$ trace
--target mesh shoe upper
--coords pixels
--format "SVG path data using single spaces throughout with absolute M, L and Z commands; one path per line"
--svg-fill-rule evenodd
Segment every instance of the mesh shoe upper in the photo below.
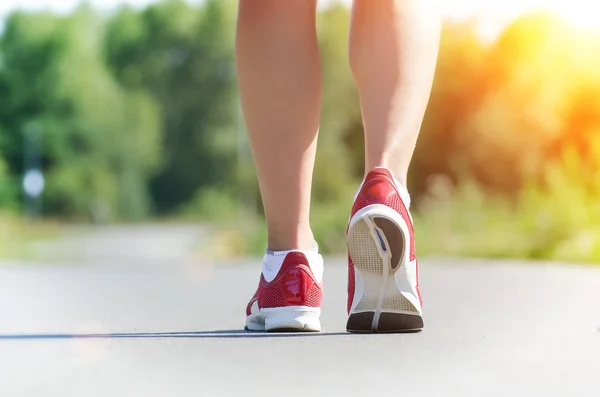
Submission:
M 410 261 L 417 260 L 415 251 L 414 234 L 413 224 L 407 208 L 403 201 L 394 181 L 394 178 L 388 170 L 383 168 L 377 168 L 372 170 L 368 173 L 362 186 L 355 200 L 351 213 L 351 218 L 360 210 L 370 205 L 377 204 L 381 204 L 393 209 L 400 214 L 408 226 L 410 237 Z M 355 291 L 355 283 L 354 264 L 348 254 L 348 294 L 347 311 L 350 312 Z M 419 294 L 419 300 L 422 302 L 418 286 L 417 284 L 417 291 Z M 417 266 L 417 281 L 418 279 L 418 264 Z
M 287 254 L 283 262 L 279 271 L 273 280 L 267 281 L 262 273 L 257 290 L 247 306 L 246 314 L 250 316 L 252 305 L 257 301 L 259 309 L 292 306 L 320 307 L 322 299 L 322 283 L 317 281 L 311 269 L 307 258 L 303 253 L 294 251 Z

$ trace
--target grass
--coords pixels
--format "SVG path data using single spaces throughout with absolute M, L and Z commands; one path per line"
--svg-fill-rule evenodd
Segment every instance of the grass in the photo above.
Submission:
M 560 168 L 549 168 L 543 184 L 530 184 L 510 198 L 493 194 L 467 179 L 455 187 L 442 178 L 434 179 L 428 194 L 413 204 L 412 210 L 415 226 L 417 253 L 421 256 L 437 255 L 448 256 L 551 260 L 585 263 L 600 263 L 600 175 L 593 175 L 575 166 L 564 166 Z M 266 247 L 267 236 L 265 220 L 252 211 L 240 209 L 239 200 L 223 191 L 207 189 L 170 221 L 201 222 L 213 228 L 213 239 L 203 243 L 202 250 L 211 256 L 225 258 L 262 255 Z M 345 234 L 353 191 L 349 188 L 340 201 L 316 202 L 312 208 L 312 228 L 323 254 L 345 254 Z M 30 223 L 14 215 L 0 212 L 0 258 L 22 258 L 31 255 L 31 243 L 43 239 L 54 238 L 58 233 L 58 226 L 50 222 Z M 588 175 L 587 183 L 581 176 Z
M 441 179 L 432 186 L 430 194 L 415 204 L 412 209 L 415 227 L 417 253 L 421 256 L 437 255 L 446 256 L 550 260 L 584 263 L 600 263 L 600 189 L 585 183 L 573 175 L 581 175 L 579 170 L 550 169 L 547 174 L 544 185 L 532 184 L 511 198 L 491 194 L 472 181 L 467 180 L 455 187 Z M 323 254 L 345 254 L 344 236 L 350 209 L 350 202 L 330 202 L 314 205 L 312 211 L 312 223 L 313 231 Z M 266 231 L 264 220 L 254 217 L 252 221 L 237 221 L 220 228 L 218 243 L 220 255 L 228 256 L 258 255 L 265 251 Z
M 239 212 L 237 217 L 234 221 L 218 222 L 218 231 L 215 245 L 215 251 L 218 256 L 261 256 L 265 252 L 267 240 L 267 232 L 265 218 L 247 211 Z M 311 222 L 312 229 L 322 254 L 338 254 L 343 252 L 346 246 L 345 239 L 345 232 L 348 220 L 348 215 L 352 204 L 351 199 L 355 192 L 353 187 L 347 191 L 342 197 L 349 197 L 349 199 L 341 202 L 333 201 L 312 205 Z
M 513 199 L 491 195 L 472 182 L 465 182 L 455 189 L 439 189 L 438 193 L 420 203 L 419 210 L 415 215 L 415 229 L 418 252 L 422 254 L 440 254 L 473 257 L 536 259 L 592 263 L 600 263 L 600 223 L 599 196 L 563 172 L 551 171 L 544 186 L 532 185 L 524 189 Z
M 41 240 L 55 238 L 58 234 L 58 225 L 52 221 L 34 222 L 29 222 L 23 218 L 7 212 L 0 212 L 0 259 L 28 259 L 32 257 L 33 253 L 30 247 L 31 243 Z

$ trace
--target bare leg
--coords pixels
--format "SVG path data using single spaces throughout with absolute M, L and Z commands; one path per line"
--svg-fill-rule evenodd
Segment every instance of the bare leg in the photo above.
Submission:
M 402 185 L 406 186 L 407 173 L 430 94 L 439 45 L 440 31 L 440 20 L 433 2 L 425 0 L 355 0 L 353 5 L 349 45 L 350 63 L 359 90 L 365 133 L 366 171 L 378 166 L 388 168 Z
M 279 0 L 240 0 L 236 42 L 237 71 L 243 109 L 257 172 L 268 228 L 268 250 L 308 249 L 314 247 L 314 239 L 309 223 L 310 198 L 321 104 L 321 75 L 315 24 L 316 0 L 283 1 Z

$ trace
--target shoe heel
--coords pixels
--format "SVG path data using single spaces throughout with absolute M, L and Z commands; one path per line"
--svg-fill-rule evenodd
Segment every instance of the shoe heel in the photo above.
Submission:
M 383 206 L 373 205 L 356 214 L 356 218 L 351 223 L 347 237 L 348 251 L 358 277 L 362 280 L 361 296 L 355 296 L 358 301 L 351 309 L 347 324 L 347 331 L 352 332 L 408 332 L 419 330 L 423 327 L 423 321 L 419 311 L 403 294 L 395 284 L 394 275 L 400 268 L 405 258 L 406 242 L 405 233 L 400 225 L 390 217 L 382 215 L 388 209 Z

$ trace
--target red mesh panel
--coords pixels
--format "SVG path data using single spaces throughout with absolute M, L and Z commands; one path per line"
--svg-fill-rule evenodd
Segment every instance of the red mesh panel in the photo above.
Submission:
M 313 284 L 311 288 L 309 290 L 307 294 L 306 304 L 303 306 L 314 307 L 320 307 L 322 302 L 322 290 L 317 284 Z
M 348 255 L 348 293 L 347 308 L 347 312 L 350 313 L 351 308 L 353 299 L 355 292 L 355 275 L 354 266 L 352 262 L 349 253 Z
M 259 302 L 259 306 L 262 308 L 266 308 L 281 307 L 285 306 L 285 301 L 281 285 L 278 283 L 271 283 L 266 287 L 262 287 Z
M 351 216 L 352 216 L 361 209 L 373 203 L 370 203 L 368 199 L 366 199 L 363 195 L 359 194 L 354 204 L 352 209 Z
M 320 285 L 315 282 L 305 269 L 298 267 L 290 269 L 270 283 L 263 284 L 259 292 L 259 307 L 263 308 L 267 308 L 291 306 L 297 306 L 320 307 L 322 299 L 322 289 Z
M 252 298 L 248 304 L 246 310 L 246 314 L 248 317 L 251 313 L 251 308 L 253 304 L 257 299 L 258 301 L 258 290 L 259 292 L 258 288 L 257 290 Z
M 322 286 L 314 279 L 306 258 L 303 254 L 295 252 L 288 254 L 276 278 L 269 283 L 262 277 L 256 296 L 258 297 L 260 308 L 269 308 L 291 306 L 297 306 L 320 307 L 322 299 Z
M 419 300 L 422 308 L 423 305 L 423 302 L 419 286 L 419 269 L 418 260 L 416 263 L 416 275 L 417 283 L 416 288 L 418 295 Z

